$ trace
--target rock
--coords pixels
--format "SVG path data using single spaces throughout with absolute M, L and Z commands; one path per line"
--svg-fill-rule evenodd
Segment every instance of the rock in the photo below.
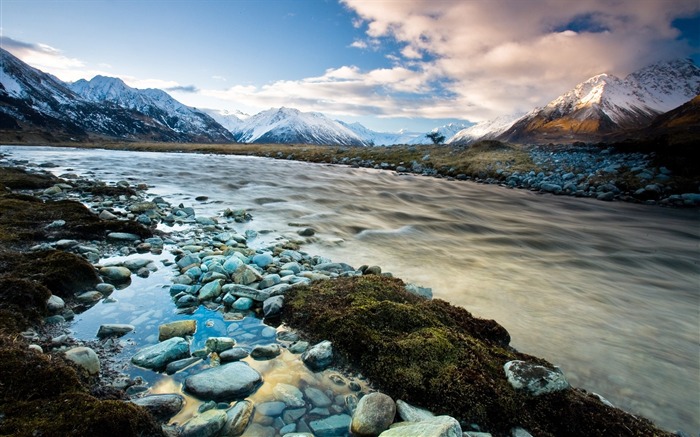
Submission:
M 232 257 L 227 258 L 225 262 L 222 264 L 222 268 L 230 275 L 234 274 L 240 269 L 245 266 L 242 260 L 235 256 L 230 256 Z
M 539 186 L 541 191 L 550 193 L 559 194 L 562 190 L 562 189 L 561 185 L 556 184 L 552 183 L 543 183 L 543 184 Z
M 607 191 L 609 192 L 604 192 L 597 195 L 597 200 L 606 201 L 610 201 L 614 200 L 614 198 L 615 194 L 611 191 Z
M 273 263 L 274 259 L 272 255 L 271 254 L 266 252 L 266 253 L 257 254 L 252 258 L 252 262 L 255 264 L 259 267 L 264 268 Z
M 167 364 L 173 361 L 190 357 L 189 344 L 183 337 L 172 337 L 162 342 L 142 349 L 135 355 L 131 358 L 132 363 L 138 366 L 150 369 L 157 370 L 164 369 Z
M 221 294 L 222 290 L 222 285 L 226 282 L 223 280 L 215 280 L 206 284 L 201 288 L 199 292 L 198 299 L 201 302 L 206 301 L 213 300 Z
M 132 400 L 131 402 L 145 408 L 160 422 L 167 422 L 181 410 L 185 403 L 184 397 L 178 394 L 159 394 L 157 395 L 151 395 Z
M 250 298 L 244 297 L 240 297 L 233 302 L 231 306 L 234 309 L 245 311 L 249 310 L 253 307 L 254 301 Z
M 332 353 L 332 345 L 330 341 L 325 340 L 311 347 L 304 352 L 301 357 L 302 361 L 313 371 L 321 371 L 328 367 L 331 363 L 333 358 Z
M 119 266 L 110 266 L 108 267 L 102 267 L 99 271 L 100 275 L 106 278 L 110 281 L 116 283 L 121 283 L 129 281 L 131 276 L 131 272 L 128 268 Z
M 136 328 L 132 325 L 126 324 L 104 324 L 99 327 L 97 334 L 97 338 L 103 338 L 107 337 L 112 336 L 120 337 L 134 330 Z
M 147 212 L 145 211 L 153 210 L 158 208 L 155 202 L 137 202 L 132 204 L 127 208 L 129 211 L 137 214 Z
M 256 390 L 262 383 L 262 376 L 257 371 L 253 369 L 245 363 L 239 361 L 211 368 L 191 376 L 185 379 L 184 389 L 203 400 L 228 401 L 235 399 L 244 398 Z
M 48 188 L 43 191 L 43 194 L 49 196 L 51 196 L 62 193 L 63 192 L 61 188 L 59 186 L 55 185 L 53 186 Z
M 77 300 L 82 303 L 90 304 L 99 301 L 103 296 L 100 292 L 96 291 L 89 291 L 80 294 L 76 296 L 76 300 Z
M 376 436 L 388 429 L 393 422 L 396 412 L 396 406 L 392 398 L 383 393 L 375 392 L 367 395 L 361 398 L 353 415 L 350 430 L 354 435 L 363 436 Z
M 54 244 L 57 249 L 62 250 L 67 250 L 80 244 L 79 243 L 79 242 L 75 240 L 62 239 L 57 241 Z
M 229 362 L 237 361 L 245 358 L 250 354 L 246 349 L 239 347 L 235 347 L 222 352 L 219 355 L 220 360 L 222 363 Z
M 258 302 L 263 302 L 270 297 L 270 293 L 266 291 L 256 289 L 242 285 L 236 284 L 227 284 L 222 287 L 222 292 L 229 293 L 234 296 L 239 297 L 246 297 Z
M 368 266 L 363 272 L 364 275 L 381 275 L 382 271 L 380 266 Z
M 225 437 L 229 437 L 240 436 L 244 432 L 253 416 L 254 410 L 254 406 L 252 402 L 245 400 L 236 402 L 231 408 L 226 410 L 227 419 L 225 424 L 221 431 L 220 436 Z
M 159 326 L 159 341 L 163 341 L 175 337 L 184 337 L 193 335 L 196 332 L 197 324 L 196 320 L 182 320 L 168 323 Z
M 58 296 L 54 295 L 51 295 L 47 301 L 47 308 L 50 313 L 55 313 L 59 312 L 65 308 L 65 303 L 63 299 Z
M 433 298 L 432 288 L 423 287 L 413 284 L 407 284 L 405 287 L 407 292 L 429 300 Z
M 253 268 L 248 265 L 241 264 L 235 271 L 231 276 L 232 281 L 237 284 L 248 285 L 255 282 L 260 281 L 264 278 Z
M 457 420 L 449 416 L 437 416 L 429 420 L 418 422 L 402 422 L 400 426 L 393 425 L 392 428 L 381 433 L 379 437 L 463 437 L 461 426 Z
M 351 417 L 346 414 L 341 414 L 328 417 L 323 419 L 311 421 L 309 425 L 315 437 L 330 437 L 346 433 L 351 421 Z
M 319 408 L 323 408 L 330 407 L 333 402 L 322 390 L 312 387 L 307 387 L 304 391 L 305 396 L 311 403 L 315 407 Z
M 315 235 L 316 231 L 312 228 L 305 228 L 300 230 L 299 231 L 298 229 L 297 234 L 303 237 L 310 237 Z
M 305 341 L 295 341 L 292 345 L 289 346 L 289 351 L 294 354 L 299 354 L 303 353 L 308 349 L 309 345 L 309 343 Z
M 264 317 L 273 317 L 279 315 L 282 309 L 284 301 L 284 296 L 274 296 L 267 299 L 263 302 L 263 311 Z
M 511 436 L 514 437 L 534 437 L 529 432 L 524 429 L 520 427 L 516 427 L 511 429 Z
M 214 352 L 219 353 L 230 349 L 234 347 L 236 343 L 235 339 L 228 337 L 211 337 L 206 340 L 205 347 L 209 352 Z
M 180 433 L 180 437 L 212 437 L 217 436 L 226 423 L 227 415 L 225 411 L 216 409 L 212 409 L 193 417 L 185 423 Z
M 516 360 L 507 362 L 504 366 L 505 374 L 510 384 L 517 390 L 523 390 L 534 396 L 564 390 L 570 387 L 563 374 L 559 369 L 552 370 L 543 366 L 523 361 Z
M 413 406 L 402 400 L 396 400 L 396 408 L 399 415 L 403 421 L 408 422 L 417 422 L 434 419 L 432 418 L 436 417 L 430 411 Z
M 273 287 L 281 282 L 281 277 L 277 274 L 270 274 L 266 276 L 260 281 L 259 288 L 262 289 Z
M 140 237 L 138 235 L 130 233 L 118 232 L 112 232 L 107 234 L 107 238 L 110 239 L 120 241 L 126 241 L 131 242 L 140 240 Z
M 108 210 L 102 210 L 99 215 L 98 217 L 103 220 L 116 220 L 119 218 Z
M 183 359 L 174 361 L 167 364 L 165 371 L 166 374 L 171 375 L 180 371 L 201 360 L 201 358 L 197 357 L 191 357 Z
M 281 354 L 281 349 L 279 344 L 275 344 L 263 345 L 258 345 L 254 347 L 250 353 L 251 357 L 257 360 L 266 360 L 271 359 Z
M 268 402 L 265 402 L 255 405 L 256 412 L 266 416 L 277 416 L 281 415 L 284 410 L 287 406 L 284 402 L 278 401 L 272 401 Z
M 288 384 L 282 383 L 278 383 L 273 389 L 273 395 L 275 399 L 283 402 L 290 407 L 295 408 L 305 407 L 305 403 L 302 392 L 296 387 Z
M 115 291 L 115 286 L 111 284 L 107 283 L 100 283 L 95 286 L 95 290 L 101 293 L 105 296 L 107 296 L 111 294 Z
M 100 361 L 95 351 L 88 347 L 75 347 L 65 352 L 65 357 L 87 371 L 91 375 L 97 375 L 100 371 Z

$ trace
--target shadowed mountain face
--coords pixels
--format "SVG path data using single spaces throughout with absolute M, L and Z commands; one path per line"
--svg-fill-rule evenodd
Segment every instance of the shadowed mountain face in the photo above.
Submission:
M 15 134 L 20 138 L 24 135 L 33 134 L 51 140 L 84 140 L 88 138 L 114 138 L 130 140 L 196 142 L 216 142 L 233 141 L 232 135 L 207 115 L 180 104 L 160 90 L 138 90 L 130 88 L 118 79 L 106 78 L 92 79 L 102 84 L 108 81 L 119 82 L 123 99 L 110 98 L 108 94 L 99 99 L 95 95 L 85 98 L 80 94 L 93 82 L 79 81 L 83 88 L 76 87 L 78 92 L 56 78 L 31 67 L 0 48 L 0 129 Z

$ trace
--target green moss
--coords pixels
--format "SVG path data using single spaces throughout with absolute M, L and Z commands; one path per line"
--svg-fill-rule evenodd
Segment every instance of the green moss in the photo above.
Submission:
M 550 436 L 557 435 L 583 436 L 598 435 L 667 435 L 648 422 L 602 404 L 580 391 L 572 389 L 560 393 L 532 398 L 512 388 L 505 377 L 503 366 L 509 360 L 527 360 L 551 367 L 546 361 L 517 352 L 508 346 L 510 338 L 506 330 L 494 321 L 475 318 L 466 310 L 437 299 L 428 301 L 405 292 L 403 283 L 397 279 L 370 275 L 354 278 L 343 278 L 315 283 L 311 286 L 294 290 L 287 294 L 281 320 L 305 332 L 313 341 L 330 340 L 342 362 L 356 367 L 384 392 L 392 396 L 426 408 L 438 414 L 448 414 L 464 422 L 478 424 L 496 435 L 506 434 L 513 426 L 522 426 L 538 435 Z M 600 431 L 608 427 L 618 432 L 607 433 Z M 621 432 L 627 426 L 630 432 Z

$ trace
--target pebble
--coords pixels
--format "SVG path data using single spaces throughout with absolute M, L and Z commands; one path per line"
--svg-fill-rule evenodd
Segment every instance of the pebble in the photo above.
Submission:
M 100 326 L 96 335 L 99 338 L 104 338 L 112 336 L 119 337 L 124 335 L 134 330 L 136 328 L 132 325 L 128 324 L 104 324 Z
M 263 345 L 259 345 L 254 347 L 250 353 L 251 357 L 257 360 L 268 360 L 280 355 L 281 351 L 279 344 L 273 343 L 275 344 Z

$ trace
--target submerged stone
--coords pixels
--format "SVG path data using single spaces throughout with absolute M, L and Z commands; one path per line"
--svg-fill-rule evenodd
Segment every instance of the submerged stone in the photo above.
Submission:
M 189 348 L 189 344 L 183 337 L 174 337 L 157 344 L 142 349 L 133 356 L 131 360 L 135 365 L 150 369 L 159 370 L 165 368 L 168 363 L 181 359 L 189 357 L 190 353 Z
M 185 390 L 203 400 L 227 401 L 244 398 L 256 390 L 262 382 L 262 376 L 247 364 L 242 362 L 234 362 L 205 370 L 199 373 L 186 378 L 184 386 Z

